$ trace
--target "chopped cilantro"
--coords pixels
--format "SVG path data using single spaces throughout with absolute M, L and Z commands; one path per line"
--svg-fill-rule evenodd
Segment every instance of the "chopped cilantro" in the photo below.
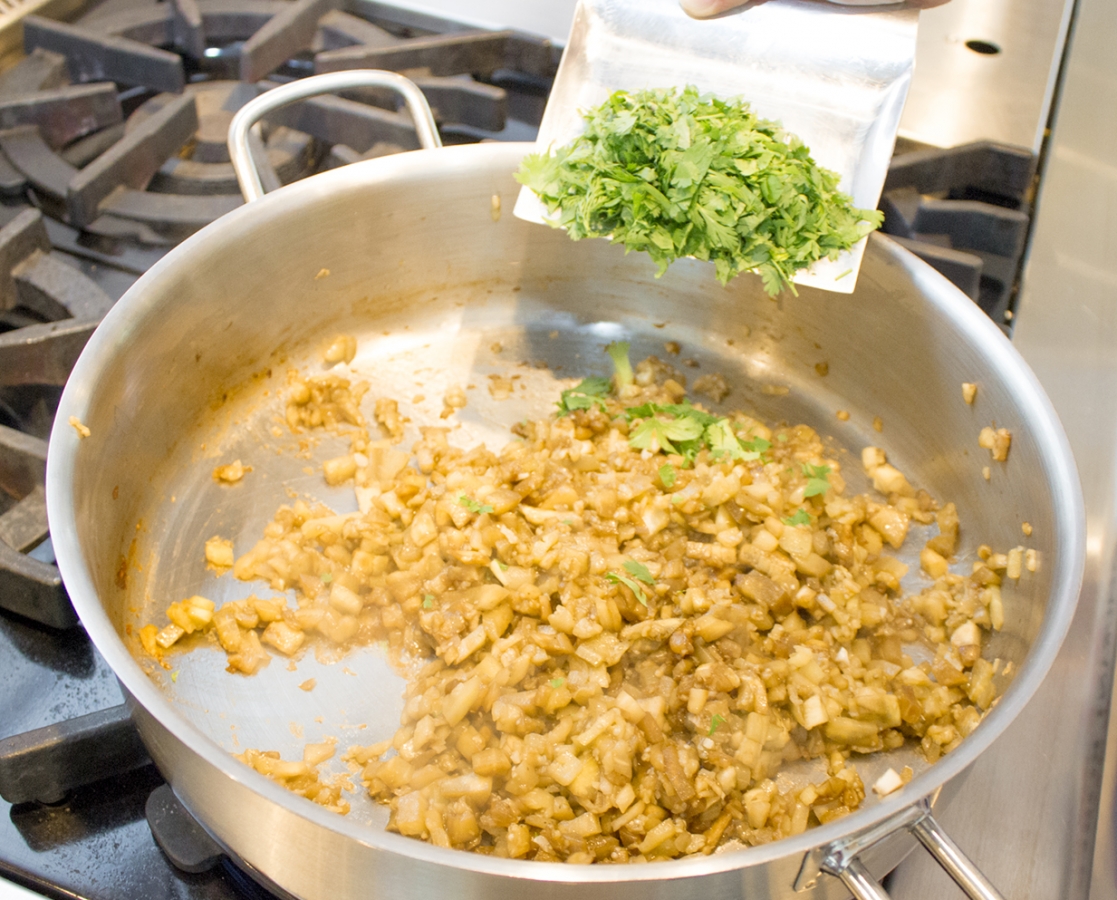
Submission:
M 645 565 L 635 560 L 629 560 L 624 563 L 624 569 L 635 578 L 644 583 L 650 585 L 654 585 L 654 579 Z
M 606 408 L 604 398 L 608 393 L 610 388 L 610 379 L 595 376 L 584 379 L 580 384 L 561 393 L 561 397 L 557 404 L 560 417 L 565 416 L 577 410 L 587 410 L 596 407 L 602 410 Z
M 493 513 L 494 509 L 491 505 L 483 504 L 471 498 L 464 494 L 459 496 L 459 504 L 471 512 L 477 514 Z
M 714 262 L 716 276 L 723 284 L 742 272 L 757 272 L 770 296 L 789 285 L 794 273 L 823 258 L 833 259 L 882 223 L 880 212 L 855 208 L 848 196 L 838 191 L 839 175 L 818 166 L 799 138 L 784 131 L 777 123 L 759 118 L 741 98 L 721 100 L 688 86 L 613 93 L 605 103 L 585 114 L 586 131 L 566 147 L 527 156 L 515 177 L 538 195 L 559 226 L 574 240 L 608 236 L 628 249 L 648 252 L 661 275 L 674 259 L 689 256 Z
M 749 441 L 741 442 L 747 452 L 755 455 L 746 457 L 749 459 L 762 459 L 764 453 L 768 451 L 771 447 L 771 443 L 765 439 L 757 437 Z
M 624 412 L 625 417 L 629 422 L 639 418 L 645 418 L 660 414 L 669 415 L 675 418 L 691 419 L 698 423 L 703 429 L 710 425 L 720 421 L 719 417 L 704 411 L 694 406 L 685 399 L 682 403 L 674 404 L 665 404 L 646 403 L 636 407 L 627 407 Z
M 496 560 L 497 564 L 499 568 L 503 571 L 507 571 L 508 565 L 500 560 Z
M 646 403 L 640 406 L 625 408 L 624 415 L 630 423 L 639 420 L 638 424 L 630 430 L 629 443 L 634 449 L 658 451 L 680 455 L 691 464 L 701 449 L 708 448 L 715 459 L 722 457 L 747 461 L 762 459 L 762 454 L 771 447 L 771 443 L 759 437 L 749 441 L 741 441 L 734 431 L 730 419 L 713 415 L 685 402 L 677 404 Z
M 674 442 L 685 443 L 697 441 L 702 437 L 703 429 L 700 423 L 690 418 L 665 419 L 655 416 L 643 420 L 630 432 L 629 443 L 635 449 L 666 452 L 671 454 L 684 453 L 688 448 L 677 448 Z
M 789 439 L 788 435 L 784 433 L 781 433 L 776 436 L 778 441 L 782 443 L 786 443 Z
M 560 678 L 555 678 L 550 681 L 550 686 L 554 689 L 560 688 L 564 685 L 565 681 L 563 678 L 559 677 Z
M 647 608 L 647 598 L 644 592 L 638 583 L 629 577 L 612 572 L 607 572 L 605 578 L 614 583 L 623 584 L 630 588 L 640 603 Z
M 715 714 L 711 719 L 710 727 L 708 733 L 709 736 L 714 735 L 720 726 L 725 723 L 726 719 L 719 714 Z
M 726 456 L 734 460 L 740 460 L 748 458 L 740 440 L 734 432 L 728 419 L 722 419 L 707 426 L 705 432 L 705 438 L 710 448 L 711 454 L 716 458 Z M 755 459 L 759 457 L 759 453 L 752 453 L 751 458 Z
M 333 579 L 333 573 L 327 572 L 321 576 L 321 581 L 326 584 L 331 583 Z
M 170 675 L 172 682 L 177 683 L 179 672 L 179 670 L 175 670 L 170 673 Z
M 629 342 L 620 341 L 611 343 L 605 348 L 613 363 L 615 380 L 618 390 L 634 383 L 634 375 L 629 358 Z
M 782 520 L 785 525 L 792 526 L 809 525 L 811 521 L 811 517 L 803 508 L 799 508 L 795 514 Z
M 718 418 L 693 406 L 688 401 L 680 404 L 665 405 L 650 403 L 626 409 L 624 415 L 630 423 L 638 419 L 643 420 L 630 431 L 629 442 L 634 449 L 647 449 L 682 455 L 688 462 L 692 462 L 703 445 L 703 439 L 707 426 L 717 422 Z
M 812 466 L 808 464 L 802 464 L 802 473 L 809 478 L 804 493 L 805 498 L 825 494 L 830 488 L 827 476 L 831 470 L 829 466 L 824 465 L 818 466 Z
M 661 482 L 665 488 L 670 489 L 675 485 L 677 478 L 677 474 L 675 468 L 669 464 L 664 464 L 659 468 L 658 472 Z
M 428 596 L 423 599 L 422 605 L 423 609 L 431 609 L 433 605 L 433 597 Z

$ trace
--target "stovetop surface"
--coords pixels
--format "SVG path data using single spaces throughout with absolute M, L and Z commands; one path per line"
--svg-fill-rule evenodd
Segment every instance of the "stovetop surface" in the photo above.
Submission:
M 53 805 L 26 803 L 14 806 L 0 799 L 0 874 L 51 896 L 106 900 L 137 898 L 218 900 L 267 896 L 237 871 L 225 865 L 195 876 L 175 870 L 154 842 L 143 812 L 150 792 L 163 783 L 157 771 L 149 765 L 125 777 L 102 781 L 77 790 L 63 802 Z M 11 615 L 2 615 L 0 625 L 0 738 L 117 705 L 123 700 L 114 675 L 80 628 L 55 633 Z

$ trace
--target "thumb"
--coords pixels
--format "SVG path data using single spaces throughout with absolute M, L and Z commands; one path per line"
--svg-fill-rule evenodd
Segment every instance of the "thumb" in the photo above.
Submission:
M 680 0 L 680 5 L 686 13 L 696 18 L 707 18 L 736 7 L 743 5 L 749 0 Z

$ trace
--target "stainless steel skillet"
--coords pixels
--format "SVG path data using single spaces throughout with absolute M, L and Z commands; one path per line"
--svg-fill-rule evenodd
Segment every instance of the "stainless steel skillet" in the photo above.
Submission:
M 462 896 L 574 898 L 791 897 L 884 896 L 868 880 L 890 869 L 913 846 L 906 827 L 933 843 L 938 832 L 915 804 L 964 791 L 964 770 L 1004 729 L 1041 681 L 1065 633 L 1076 599 L 1083 558 L 1082 500 L 1066 439 L 1036 379 L 998 330 L 942 277 L 885 238 L 871 240 L 856 293 L 846 297 L 809 290 L 773 303 L 747 278 L 721 289 L 703 263 L 683 260 L 657 281 L 649 264 L 604 242 L 571 243 L 564 235 L 499 214 L 518 189 L 511 176 L 527 147 L 492 144 L 407 154 L 341 169 L 277 191 L 225 217 L 169 254 L 122 299 L 90 341 L 62 398 L 48 466 L 48 510 L 60 567 L 83 624 L 124 685 L 145 744 L 180 798 L 234 857 L 283 894 L 302 898 Z M 990 650 L 1011 665 L 1004 698 L 960 749 L 929 768 L 921 763 L 912 784 L 844 819 L 771 845 L 651 866 L 585 867 L 500 860 L 440 849 L 382 831 L 383 811 L 359 804 L 343 819 L 288 793 L 232 759 L 230 751 L 259 746 L 292 755 L 307 741 L 334 734 L 341 745 L 370 743 L 395 731 L 402 683 L 374 648 L 328 665 L 306 656 L 292 672 L 278 659 L 254 679 L 229 676 L 219 653 L 195 652 L 162 671 L 136 655 L 135 626 L 159 619 L 169 602 L 199 592 L 219 602 L 258 589 L 206 571 L 200 547 L 214 533 L 234 539 L 239 553 L 251 545 L 277 506 L 302 493 L 344 509 L 353 499 L 324 486 L 306 455 L 329 456 L 331 447 L 302 448 L 281 422 L 285 370 L 320 366 L 322 344 L 340 331 L 357 335 L 362 349 L 354 365 L 373 380 L 371 395 L 396 397 L 415 425 L 439 420 L 444 390 L 457 383 L 470 395 L 455 441 L 505 440 L 509 424 L 550 408 L 560 380 L 605 371 L 600 346 L 623 336 L 639 358 L 677 340 L 701 372 L 719 371 L 734 388 L 725 405 L 751 409 L 768 419 L 808 422 L 854 454 L 867 443 L 881 445 L 914 482 L 958 503 L 964 531 L 959 565 L 967 565 L 979 543 L 1037 549 L 1040 566 L 1005 593 L 1006 623 Z M 1010 457 L 984 481 L 977 432 L 992 421 L 1014 432 Z M 238 457 L 254 467 L 245 482 L 230 488 L 213 482 L 213 467 Z M 857 762 L 867 783 L 883 768 L 919 762 L 904 751 Z M 489 374 L 520 374 L 514 400 L 495 401 L 486 389 Z M 973 407 L 960 398 L 963 380 L 980 385 Z M 970 896 L 996 897 L 971 873 Z M 866 832 L 882 839 L 854 857 Z M 284 101 L 278 89 L 250 112 Z M 72 416 L 91 430 L 84 439 L 68 423 Z M 820 864 L 841 874 L 813 878 Z

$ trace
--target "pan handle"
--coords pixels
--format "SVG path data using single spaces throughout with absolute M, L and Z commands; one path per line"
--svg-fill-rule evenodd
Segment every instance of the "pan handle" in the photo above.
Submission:
M 265 191 L 250 148 L 252 128 L 270 112 L 285 105 L 314 96 L 362 87 L 390 88 L 402 96 L 410 112 L 420 144 L 425 149 L 434 149 L 443 146 L 430 108 L 420 89 L 410 80 L 396 73 L 378 70 L 350 70 L 317 75 L 294 81 L 267 91 L 243 106 L 232 119 L 227 142 L 230 156 L 241 191 L 247 203 L 260 199 Z
M 867 830 L 816 849 L 807 855 L 795 884 L 795 891 L 804 891 L 814 886 L 820 874 L 824 872 L 840 879 L 856 900 L 890 900 L 889 896 L 859 859 L 860 854 L 878 842 L 901 830 L 907 830 L 926 848 L 971 900 L 1004 900 L 1002 895 L 946 834 L 931 814 L 929 801 L 924 799 L 887 820 Z

